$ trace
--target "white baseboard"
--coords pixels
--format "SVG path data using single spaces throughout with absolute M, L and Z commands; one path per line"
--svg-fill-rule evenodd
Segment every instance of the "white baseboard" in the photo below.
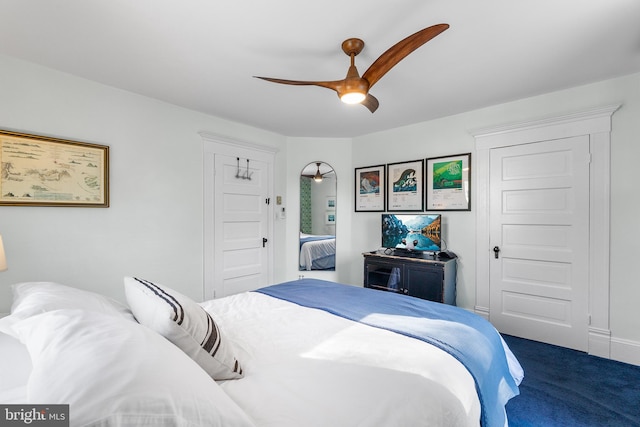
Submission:
M 611 334 L 610 330 L 606 329 L 598 328 L 590 326 L 588 334 L 588 354 L 608 359 L 611 358 L 610 346 L 611 344 Z
M 589 345 L 588 353 L 591 355 L 635 365 L 640 366 L 640 342 L 620 338 L 612 337 L 610 330 L 592 327 L 589 327 Z M 475 306 L 473 312 L 489 321 L 489 309 L 485 307 Z
M 640 366 L 640 342 L 612 337 L 611 340 L 611 359 L 622 362 Z
M 486 307 L 478 306 L 476 305 L 473 312 L 478 315 L 482 317 L 486 320 L 489 321 L 489 309 Z

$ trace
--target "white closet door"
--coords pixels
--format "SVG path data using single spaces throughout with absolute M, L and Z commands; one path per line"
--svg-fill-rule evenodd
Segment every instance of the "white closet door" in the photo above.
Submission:
M 490 264 L 491 302 L 490 320 L 501 332 L 584 351 L 588 348 L 589 224 L 589 136 L 568 138 L 493 149 L 490 154 L 490 228 L 491 249 L 496 248 L 497 258 L 493 256 Z

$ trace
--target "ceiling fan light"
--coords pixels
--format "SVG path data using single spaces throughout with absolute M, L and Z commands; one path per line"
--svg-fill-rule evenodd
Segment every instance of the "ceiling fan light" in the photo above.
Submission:
M 316 162 L 317 167 L 317 171 L 313 178 L 313 180 L 317 183 L 318 183 L 322 182 L 323 178 L 323 176 L 321 172 L 320 171 L 320 167 L 321 163 L 320 162 Z
M 358 104 L 365 100 L 366 96 L 364 93 L 360 92 L 350 92 L 343 94 L 340 98 L 343 103 L 350 104 Z

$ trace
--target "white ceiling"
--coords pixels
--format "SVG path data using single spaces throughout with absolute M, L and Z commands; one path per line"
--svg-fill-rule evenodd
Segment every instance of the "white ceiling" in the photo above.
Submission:
M 294 0 L 0 0 L 0 52 L 68 73 L 195 110 L 289 136 L 352 137 L 640 71 L 640 0 L 327 0 L 311 3 Z M 337 80 L 345 77 L 350 60 L 339 48 L 344 38 L 361 37 L 367 45 L 355 61 L 361 75 L 383 51 L 408 35 L 436 23 L 448 23 L 452 27 L 414 52 L 383 77 L 370 91 L 381 103 L 374 115 L 362 106 L 342 105 L 334 91 L 317 87 L 279 85 L 252 78 L 256 75 L 298 80 Z

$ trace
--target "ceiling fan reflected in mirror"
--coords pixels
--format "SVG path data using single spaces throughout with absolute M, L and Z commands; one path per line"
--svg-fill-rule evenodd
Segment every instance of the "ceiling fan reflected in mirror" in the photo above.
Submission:
M 449 28 L 449 24 L 437 24 L 421 30 L 409 36 L 397 43 L 386 51 L 360 76 L 355 65 L 355 57 L 364 49 L 364 41 L 357 38 L 346 39 L 342 44 L 342 49 L 350 58 L 350 65 L 345 79 L 330 81 L 307 81 L 289 80 L 256 76 L 254 77 L 271 82 L 292 85 L 309 85 L 318 86 L 334 90 L 342 101 L 349 104 L 361 104 L 368 108 L 372 113 L 378 108 L 379 102 L 369 91 L 386 73 L 408 55 L 424 44 Z
M 333 172 L 333 169 L 329 168 L 326 172 L 322 173 L 320 169 L 321 169 L 322 162 L 316 162 L 316 172 L 312 174 L 312 171 L 309 171 L 310 166 L 312 166 L 310 163 L 303 171 L 301 175 L 305 177 L 311 178 L 316 182 L 322 182 L 324 176 Z

